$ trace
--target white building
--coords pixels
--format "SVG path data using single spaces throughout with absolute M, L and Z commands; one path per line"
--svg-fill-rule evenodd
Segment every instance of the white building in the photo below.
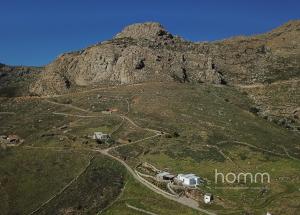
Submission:
M 107 134 L 100 132 L 94 132 L 93 136 L 93 140 L 94 139 L 98 141 L 105 142 L 109 140 L 110 139 L 110 135 L 108 134 Z
M 191 186 L 195 186 L 200 184 L 201 182 L 201 181 L 200 177 L 199 177 L 194 174 L 178 174 L 177 179 L 182 182 L 183 185 Z
M 209 202 L 210 204 L 213 199 L 213 195 L 209 193 L 206 193 L 204 196 L 204 203 L 208 204 Z

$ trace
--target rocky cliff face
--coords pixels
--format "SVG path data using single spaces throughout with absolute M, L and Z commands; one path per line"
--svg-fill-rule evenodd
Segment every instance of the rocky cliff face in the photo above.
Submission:
M 126 84 L 155 81 L 202 82 L 218 84 L 245 84 L 271 82 L 299 76 L 300 40 L 300 21 L 293 21 L 269 33 L 250 37 L 241 37 L 210 43 L 194 43 L 186 41 L 169 33 L 159 23 L 146 23 L 130 25 L 112 39 L 87 48 L 81 51 L 64 54 L 58 57 L 55 61 L 48 65 L 35 83 L 29 88 L 32 93 L 43 95 L 65 93 L 79 86 L 85 86 L 109 84 Z

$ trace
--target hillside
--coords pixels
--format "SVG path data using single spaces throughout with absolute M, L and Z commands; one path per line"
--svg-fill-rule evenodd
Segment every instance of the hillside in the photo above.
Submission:
M 250 112 L 253 103 L 242 93 L 230 86 L 203 84 L 181 84 L 170 82 L 168 83 L 147 83 L 136 85 L 127 85 L 96 88 L 52 97 L 0 98 L 0 122 L 3 135 L 17 134 L 26 141 L 19 147 L 0 147 L 0 181 L 2 185 L 0 190 L 1 210 L 2 214 L 29 212 L 42 208 L 35 214 L 64 214 L 68 213 L 81 214 L 104 210 L 103 214 L 140 214 L 127 206 L 129 205 L 158 214 L 204 214 L 189 207 L 189 202 L 178 203 L 151 191 L 142 183 L 134 179 L 135 174 L 128 171 L 128 175 L 122 178 L 124 163 L 134 170 L 142 162 L 147 162 L 162 170 L 174 173 L 194 173 L 205 179 L 206 183 L 200 187 L 201 192 L 212 192 L 217 200 L 212 204 L 206 205 L 199 200 L 198 207 L 214 214 L 265 214 L 267 210 L 277 214 L 296 214 L 299 209 L 299 162 L 300 156 L 299 133 L 290 131 L 267 121 Z M 271 176 L 271 183 L 255 184 L 223 184 L 214 182 L 214 169 L 223 172 L 269 172 Z M 114 141 L 110 144 L 100 144 L 88 137 L 97 130 L 111 134 Z M 94 155 L 96 160 L 91 161 L 92 165 L 83 175 L 82 172 Z M 110 108 L 118 110 L 110 114 L 104 112 Z M 60 190 L 71 183 L 62 193 Z M 119 159 L 117 164 L 110 159 Z M 166 190 L 165 186 L 159 185 L 162 189 Z M 241 185 L 241 189 L 233 188 Z
M 36 82 L 30 85 L 30 94 L 45 95 L 61 94 L 75 91 L 85 88 L 104 86 L 152 82 L 207 83 L 237 86 L 248 94 L 256 105 L 260 115 L 269 120 L 295 130 L 300 127 L 299 114 L 299 99 L 294 96 L 290 99 L 283 99 L 288 97 L 287 92 L 280 84 L 282 82 L 293 81 L 290 90 L 296 93 L 299 89 L 300 65 L 300 21 L 291 21 L 268 33 L 248 37 L 242 36 L 209 43 L 193 43 L 171 34 L 158 23 L 148 23 L 134 24 L 126 27 L 111 40 L 100 43 L 77 52 L 67 53 L 60 56 L 53 62 L 45 67 L 45 71 L 40 74 Z M 283 98 L 275 103 L 268 99 L 270 93 L 268 85 L 274 83 L 271 88 L 279 87 L 277 96 Z M 250 90 L 244 86 L 252 87 L 258 84 L 264 86 L 259 92 Z
M 6 64 L 0 64 L 0 96 L 11 97 L 20 96 L 24 96 L 29 94 L 29 87 L 35 80 L 37 76 L 43 69 L 44 68 L 38 67 L 14 66 L 4 65 Z
M 158 81 L 167 82 L 172 81 L 223 84 L 227 83 L 231 85 L 240 84 L 267 83 L 299 77 L 299 66 L 298 61 L 300 57 L 300 30 L 300 21 L 292 21 L 268 33 L 250 37 L 241 37 L 209 43 L 195 43 L 189 42 L 168 32 L 158 23 L 146 23 L 136 24 L 126 27 L 111 40 L 103 42 L 79 51 L 61 55 L 53 62 L 47 66 L 36 83 L 31 86 L 31 92 L 42 95 L 66 93 L 79 86 L 118 84 L 127 84 Z
M 191 42 L 170 33 L 161 24 L 149 22 L 127 26 L 111 40 L 102 42 L 82 50 L 63 54 L 44 68 L 0 65 L 0 215 L 17 214 L 107 214 L 160 214 L 167 215 L 188 214 L 255 215 L 268 213 L 294 215 L 300 211 L 299 185 L 300 155 L 300 21 L 292 21 L 264 34 L 246 37 L 242 36 L 211 42 Z M 175 174 L 194 173 L 203 180 L 197 187 L 184 187 L 180 183 L 157 180 L 156 174 L 160 171 Z M 237 180 L 222 182 L 215 180 L 215 170 L 227 174 L 249 173 L 256 177 L 256 173 L 269 173 L 270 181 L 249 182 Z M 93 139 L 95 132 L 102 132 L 111 136 L 107 142 Z M 204 204 L 203 195 L 212 192 L 214 199 L 211 204 Z M 8 142 L 9 137 L 16 140 Z

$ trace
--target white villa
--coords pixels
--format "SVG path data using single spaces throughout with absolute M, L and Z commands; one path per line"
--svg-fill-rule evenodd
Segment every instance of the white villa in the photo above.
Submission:
M 201 181 L 200 177 L 199 177 L 194 174 L 178 174 L 177 179 L 182 182 L 183 185 L 191 186 L 195 186 L 200 184 L 201 182 Z

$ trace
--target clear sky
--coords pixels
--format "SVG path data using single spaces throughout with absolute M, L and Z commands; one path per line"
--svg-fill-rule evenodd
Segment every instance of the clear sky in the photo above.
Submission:
M 13 65 L 43 65 L 49 63 L 59 54 L 68 51 L 80 49 L 100 41 L 109 39 L 127 25 L 138 22 L 155 21 L 162 23 L 168 31 L 193 41 L 210 41 L 238 35 L 250 35 L 268 31 L 292 19 L 300 19 L 300 0 L 199 0 L 108 0 L 0 0 L 0 62 Z

